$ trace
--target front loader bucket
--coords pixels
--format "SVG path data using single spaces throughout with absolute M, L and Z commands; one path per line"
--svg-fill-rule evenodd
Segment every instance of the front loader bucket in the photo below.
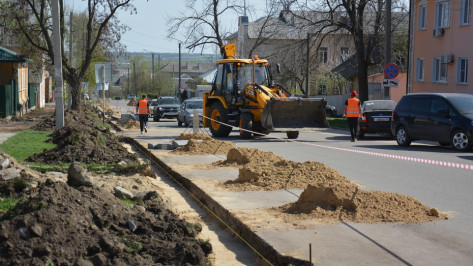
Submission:
M 285 98 L 271 98 L 271 100 L 267 102 L 261 118 L 262 126 L 272 131 L 277 130 L 283 131 L 298 130 L 312 128 L 325 128 L 329 127 L 326 117 L 325 109 L 326 101 L 324 98 L 310 98 L 289 97 Z

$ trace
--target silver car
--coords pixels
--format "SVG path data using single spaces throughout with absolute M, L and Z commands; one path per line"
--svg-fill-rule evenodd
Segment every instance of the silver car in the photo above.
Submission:
M 178 110 L 177 120 L 178 122 L 178 126 L 182 126 L 183 122 L 186 127 L 192 124 L 193 123 L 194 115 L 194 110 L 198 110 L 199 116 L 199 122 L 202 122 L 203 104 L 203 99 L 199 97 L 195 97 L 197 98 L 193 98 L 185 100 L 181 105 Z

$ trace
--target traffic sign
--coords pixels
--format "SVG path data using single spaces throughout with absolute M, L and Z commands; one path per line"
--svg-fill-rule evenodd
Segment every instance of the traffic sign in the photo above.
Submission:
M 399 73 L 399 68 L 396 64 L 392 63 L 390 63 L 385 66 L 384 71 L 385 78 L 389 79 L 393 79 L 396 78 Z
M 181 94 L 185 92 L 184 91 L 187 89 L 183 88 L 179 88 L 179 90 Z
M 386 87 L 398 87 L 398 80 L 394 79 L 384 79 L 383 82 L 383 86 Z

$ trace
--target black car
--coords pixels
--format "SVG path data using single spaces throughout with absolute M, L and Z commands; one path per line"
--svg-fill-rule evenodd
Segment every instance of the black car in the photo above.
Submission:
M 177 114 L 179 106 L 180 106 L 180 102 L 178 98 L 174 96 L 162 96 L 157 99 L 157 104 L 154 109 L 153 117 L 153 121 L 158 121 L 162 118 L 177 118 Z
M 392 113 L 395 108 L 396 104 L 393 100 L 371 100 L 369 101 L 365 101 L 362 106 L 362 119 L 359 124 L 359 133 L 358 137 L 361 139 L 364 138 L 365 133 L 376 133 L 387 134 L 391 135 L 391 121 Z
M 413 140 L 422 140 L 437 141 L 443 146 L 448 146 L 452 145 L 455 149 L 462 151 L 471 149 L 473 142 L 473 94 L 443 93 L 414 93 L 403 96 L 393 112 L 391 127 L 391 131 L 396 137 L 397 143 L 401 146 L 409 146 Z

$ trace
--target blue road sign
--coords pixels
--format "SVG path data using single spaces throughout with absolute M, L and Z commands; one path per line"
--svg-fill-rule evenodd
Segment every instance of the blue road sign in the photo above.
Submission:
M 392 63 L 390 63 L 386 65 L 384 70 L 384 74 L 387 79 L 392 79 L 396 78 L 399 73 L 399 68 L 396 64 Z

